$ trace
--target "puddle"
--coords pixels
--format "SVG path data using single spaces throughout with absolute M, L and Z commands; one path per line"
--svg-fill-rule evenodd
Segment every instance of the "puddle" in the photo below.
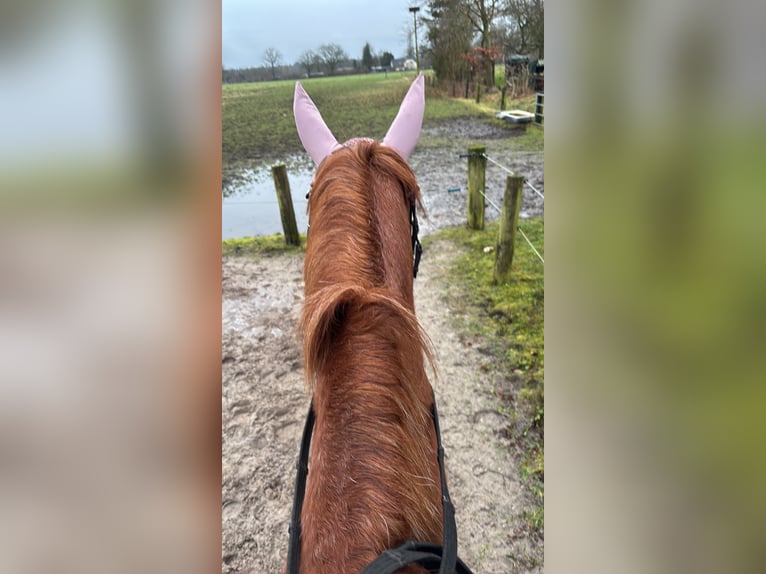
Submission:
M 246 171 L 243 175 L 247 182 L 228 191 L 222 202 L 222 239 L 267 235 L 283 232 L 280 213 L 270 168 L 260 168 Z M 309 190 L 314 171 L 301 167 L 288 168 L 288 176 L 295 215 L 299 232 L 306 233 L 308 222 L 306 214 L 307 201 L 304 197 Z
M 444 227 L 464 224 L 466 219 L 466 206 L 467 168 L 465 159 L 458 157 L 465 149 L 456 144 L 451 146 L 416 148 L 410 159 L 410 164 L 417 178 L 428 216 L 420 220 L 422 237 Z M 226 190 L 222 210 L 222 229 L 223 239 L 279 233 L 283 231 L 270 168 L 257 168 L 242 173 L 247 183 Z M 510 150 L 490 151 L 491 157 L 505 168 L 524 175 L 528 183 L 544 194 L 544 152 L 521 152 Z M 309 189 L 314 172 L 312 165 L 299 155 L 286 160 L 298 230 L 302 233 L 306 232 L 308 223 L 306 215 L 307 200 L 305 196 Z M 507 175 L 506 170 L 489 162 L 486 174 L 486 196 L 498 206 L 502 203 Z M 538 217 L 544 215 L 544 201 L 526 185 L 523 192 L 520 217 Z M 493 129 L 508 135 L 506 130 L 477 122 L 457 123 L 463 132 L 491 137 Z M 488 203 L 485 216 L 489 222 L 497 218 L 495 209 Z M 437 135 L 448 128 L 439 124 L 425 129 Z

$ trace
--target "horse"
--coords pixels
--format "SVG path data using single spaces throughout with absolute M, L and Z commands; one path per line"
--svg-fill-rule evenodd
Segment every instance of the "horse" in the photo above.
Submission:
M 308 200 L 309 227 L 304 265 L 305 297 L 300 321 L 307 390 L 313 395 L 300 456 L 299 467 L 286 571 L 307 574 L 359 573 L 384 553 L 414 539 L 435 546 L 443 541 L 447 492 L 432 388 L 427 375 L 426 361 L 435 366 L 427 337 L 416 319 L 413 292 L 413 262 L 418 253 L 416 209 L 424 213 L 419 187 L 407 161 L 419 136 L 424 110 L 424 78 L 420 74 L 410 88 L 383 142 L 360 137 L 339 145 L 303 87 L 295 83 L 294 113 L 300 139 L 317 167 Z M 414 563 L 400 571 L 412 573 L 427 571 Z

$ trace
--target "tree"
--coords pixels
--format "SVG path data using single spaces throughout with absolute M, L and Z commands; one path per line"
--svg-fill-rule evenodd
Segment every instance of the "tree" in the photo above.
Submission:
M 265 65 L 271 68 L 272 80 L 276 80 L 276 67 L 280 65 L 282 59 L 282 55 L 277 49 L 270 47 L 264 52 L 263 61 Z
M 363 67 L 370 71 L 374 64 L 372 50 L 369 43 L 365 43 L 364 48 L 363 46 L 362 63 Z
M 319 47 L 318 52 L 327 68 L 329 75 L 333 75 L 341 63 L 348 59 L 346 52 L 337 44 L 333 43 L 331 44 L 324 44 Z
M 380 65 L 385 68 L 390 67 L 394 59 L 394 55 L 390 52 L 384 51 L 380 57 Z
M 427 28 L 427 36 L 430 46 L 429 50 L 433 68 L 437 77 L 442 81 L 456 82 L 463 79 L 466 72 L 466 63 L 462 56 L 470 51 L 473 37 L 471 22 L 467 17 L 464 4 L 465 0 L 430 0 L 427 7 L 429 16 L 423 18 Z
M 473 28 L 479 35 L 479 47 L 486 51 L 490 50 L 491 46 L 491 34 L 493 25 L 500 12 L 500 0 L 467 0 L 464 5 L 464 9 L 467 17 Z M 481 60 L 480 65 L 481 67 L 479 76 L 485 85 L 490 86 L 494 84 L 494 61 L 485 58 Z M 510 2 L 517 0 L 507 0 Z
M 461 56 L 468 65 L 471 73 L 478 83 L 480 82 L 487 69 L 494 70 L 494 61 L 503 55 L 498 45 L 494 45 L 489 48 L 483 48 L 479 46 L 475 47 L 469 52 Z M 477 104 L 479 101 L 479 93 L 477 90 Z
M 306 71 L 306 76 L 310 78 L 312 69 L 316 70 L 321 63 L 319 56 L 312 50 L 305 50 L 301 55 L 297 63 L 300 66 Z
M 506 4 L 505 11 L 511 23 L 511 30 L 509 36 L 509 49 L 514 53 L 525 54 L 531 51 L 536 53 L 539 58 L 544 58 L 544 0 L 505 0 Z

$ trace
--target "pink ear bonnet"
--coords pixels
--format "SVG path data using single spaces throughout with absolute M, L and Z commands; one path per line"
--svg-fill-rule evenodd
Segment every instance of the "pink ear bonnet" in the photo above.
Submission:
M 317 166 L 330 154 L 338 149 L 355 141 L 351 140 L 342 145 L 338 143 L 335 137 L 326 125 L 315 105 L 298 81 L 295 86 L 294 101 L 294 114 L 297 130 L 302 144 Z M 425 103 L 424 88 L 424 78 L 421 72 L 411 85 L 401 104 L 398 113 L 381 143 L 396 150 L 406 161 L 414 149 L 418 139 L 422 124 Z

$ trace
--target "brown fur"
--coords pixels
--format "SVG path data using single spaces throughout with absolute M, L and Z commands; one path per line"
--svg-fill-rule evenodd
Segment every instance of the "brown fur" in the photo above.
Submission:
M 302 320 L 307 381 L 313 391 L 316 422 L 312 443 L 305 501 L 302 514 L 301 573 L 307 574 L 357 573 L 383 551 L 410 539 L 442 543 L 441 495 L 434 428 L 430 415 L 432 392 L 424 367 L 424 357 L 432 358 L 414 314 L 412 262 L 409 217 L 410 202 L 422 206 L 413 173 L 397 153 L 375 142 L 358 142 L 354 147 L 341 150 L 328 157 L 317 172 L 309 203 L 311 223 L 305 261 L 305 301 Z

